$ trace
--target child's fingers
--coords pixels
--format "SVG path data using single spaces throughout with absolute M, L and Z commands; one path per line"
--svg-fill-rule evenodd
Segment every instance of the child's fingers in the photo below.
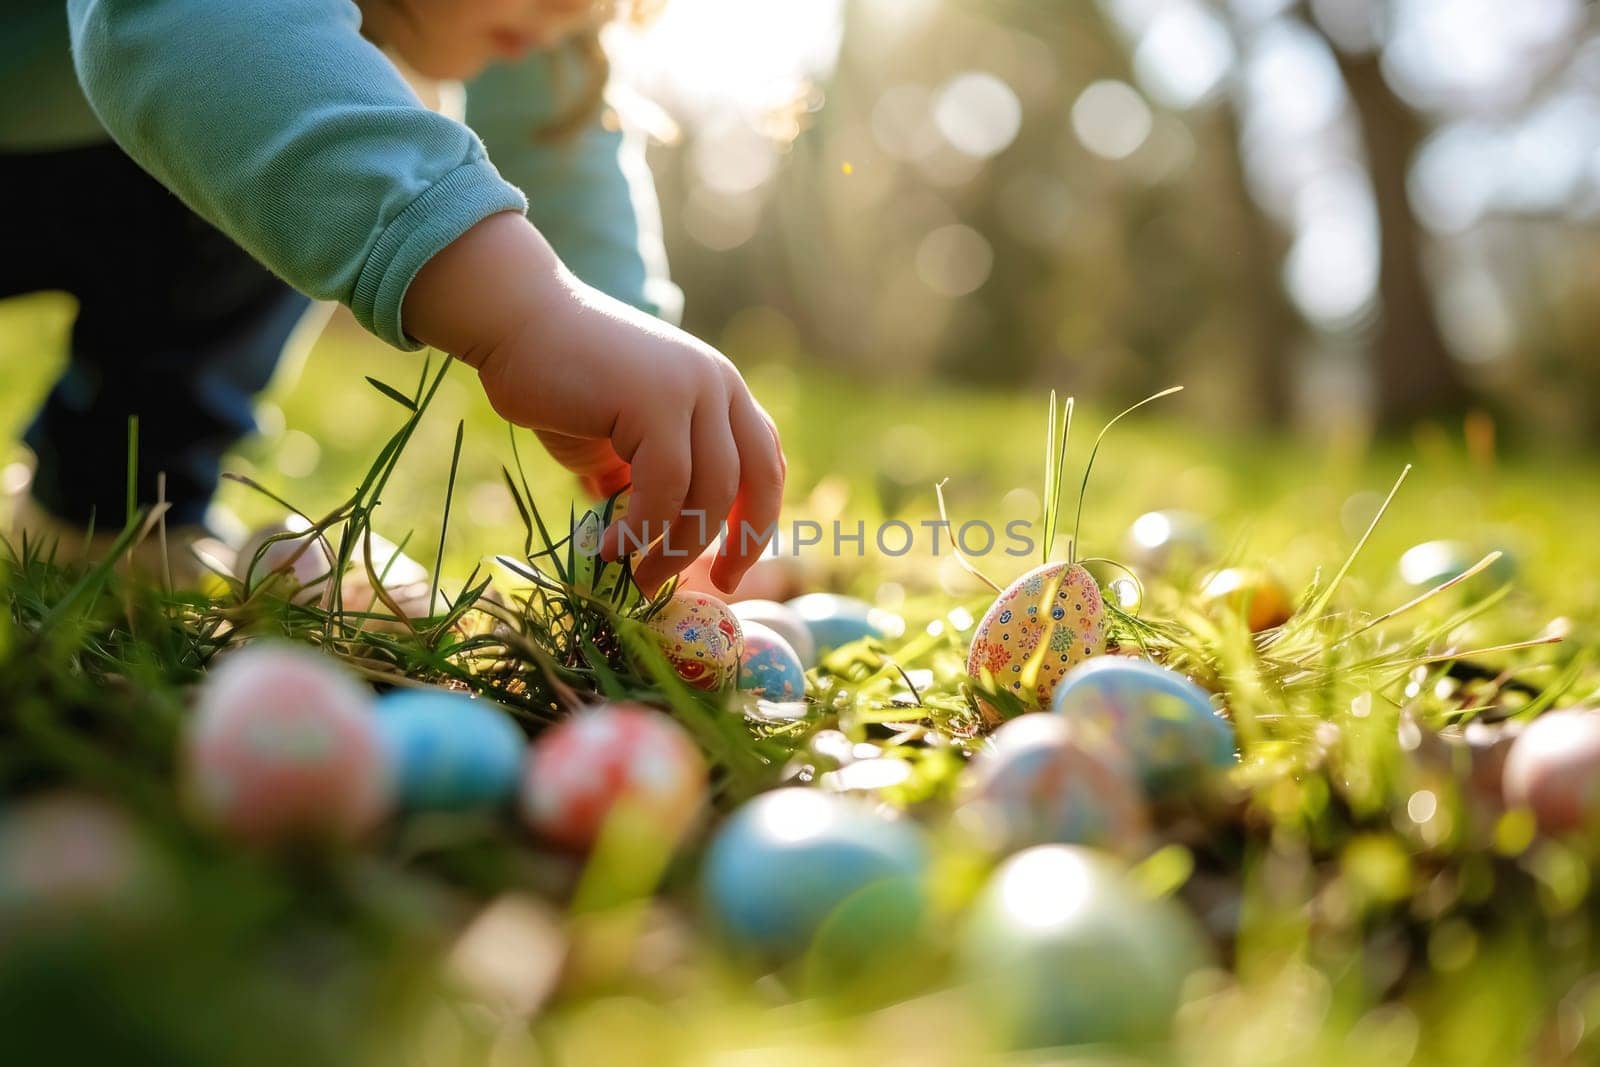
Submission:
M 689 487 L 691 464 L 688 425 L 670 421 L 654 427 L 643 439 L 631 458 L 635 489 L 625 517 L 613 523 L 602 537 L 602 559 L 613 560 L 634 552 L 661 536 L 671 522 L 679 516 Z
M 696 405 L 691 419 L 692 473 L 682 512 L 672 524 L 665 542 L 650 554 L 637 570 L 641 585 L 656 583 L 681 570 L 704 552 L 729 514 L 739 486 L 739 457 L 729 424 L 728 405 L 723 396 Z
M 786 466 L 776 426 L 747 394 L 734 400 L 731 412 L 731 428 L 739 453 L 740 486 L 729 520 L 729 532 L 724 550 L 713 563 L 710 577 L 719 588 L 732 591 L 765 549 L 775 530 L 781 509 Z

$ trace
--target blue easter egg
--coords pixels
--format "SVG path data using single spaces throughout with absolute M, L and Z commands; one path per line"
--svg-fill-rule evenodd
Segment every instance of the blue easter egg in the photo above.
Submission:
M 759 623 L 747 622 L 742 624 L 744 636 L 744 649 L 740 657 L 739 688 L 754 692 L 764 699 L 774 701 L 797 701 L 805 696 L 805 675 L 798 654 L 778 633 Z
M 788 601 L 787 605 L 798 613 L 811 633 L 818 655 L 824 655 L 833 650 L 864 638 L 881 639 L 886 636 L 884 630 L 873 618 L 876 613 L 870 604 L 856 598 L 827 593 L 812 593 Z
M 1053 711 L 1066 717 L 1085 740 L 1108 739 L 1121 746 L 1146 789 L 1157 794 L 1179 787 L 1205 771 L 1229 767 L 1235 762 L 1235 740 L 1231 724 L 1214 712 L 1206 692 L 1181 674 L 1151 662 L 1122 656 L 1099 656 L 1086 661 L 1067 674 L 1059 684 L 1053 698 Z
M 715 923 L 735 946 L 760 955 L 791 959 L 826 941 L 839 952 L 865 956 L 906 944 L 920 925 L 924 909 L 923 880 L 929 860 L 922 834 L 913 824 L 888 820 L 860 799 L 803 788 L 787 788 L 763 794 L 736 811 L 723 825 L 709 849 L 703 869 L 704 900 Z
M 1018 853 L 999 867 L 973 906 L 957 956 L 968 989 L 991 1031 L 1013 1048 L 1038 1048 L 1095 1043 L 1115 1044 L 1159 1042 L 1170 1028 L 1187 976 L 1206 964 L 1209 952 L 1194 920 L 1176 902 L 1147 897 L 1111 858 L 1081 846 L 1045 845 Z
M 524 756 L 525 738 L 507 713 L 492 703 L 457 692 L 440 689 L 407 689 L 388 694 L 377 703 L 377 727 L 403 806 L 413 810 L 461 810 L 499 805 L 516 793 Z

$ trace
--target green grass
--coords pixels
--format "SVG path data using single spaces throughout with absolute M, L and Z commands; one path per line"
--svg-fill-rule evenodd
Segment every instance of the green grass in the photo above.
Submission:
M 675 683 L 632 625 L 559 582 L 499 610 L 516 636 L 428 627 L 410 636 L 373 635 L 360 619 L 292 607 L 241 591 L 175 602 L 102 573 L 65 573 L 32 560 L 8 574 L 9 613 L 0 629 L 0 793 L 10 802 L 60 786 L 97 793 L 131 815 L 146 843 L 144 889 L 110 918 L 25 905 L 0 847 L 0 1030 L 60 1062 L 259 1062 L 483 1063 L 696 1060 L 737 1048 L 773 1059 L 896 1057 L 967 1063 L 986 1051 L 984 1022 L 948 983 L 948 945 L 988 864 L 945 829 L 943 814 L 960 760 L 941 728 L 964 723 L 963 620 L 988 598 L 947 556 L 812 559 L 808 581 L 873 596 L 906 616 L 906 635 L 829 659 L 807 723 L 752 738 L 740 719 Z M 1273 568 L 1306 603 L 1328 596 L 1267 644 L 1197 606 L 1193 574 L 1151 582 L 1140 626 L 1119 626 L 1226 693 L 1245 754 L 1226 789 L 1162 818 L 1164 846 L 1136 871 L 1144 884 L 1178 893 L 1208 924 L 1224 967 L 1194 984 L 1167 1061 L 1189 1064 L 1587 1062 L 1600 1050 L 1590 841 L 1535 841 L 1524 823 L 1475 810 L 1461 786 L 1460 754 L 1438 735 L 1466 718 L 1529 714 L 1600 693 L 1599 464 L 1581 457 L 1471 455 L 1453 428 L 1378 448 L 1247 436 L 1197 417 L 1178 422 L 1155 406 L 1118 425 L 1102 450 L 1084 507 L 1080 556 L 1119 556 L 1128 521 L 1151 508 L 1183 508 L 1211 519 L 1227 559 Z M 223 845 L 184 820 L 171 787 L 187 686 L 240 629 L 288 632 L 326 644 L 378 680 L 458 678 L 512 704 L 531 731 L 559 710 L 562 690 L 642 694 L 674 709 L 718 764 L 724 806 L 771 782 L 810 729 L 831 724 L 913 763 L 914 775 L 885 798 L 916 811 L 941 842 L 933 922 L 916 954 L 842 993 L 799 997 L 792 973 L 753 983 L 695 925 L 692 854 L 667 872 L 658 897 L 637 898 L 622 865 L 611 904 L 551 920 L 571 951 L 553 998 L 532 1026 L 499 1018 L 438 983 L 440 960 L 463 921 L 497 892 L 530 892 L 560 905 L 581 872 L 572 859 L 539 851 L 511 819 L 401 820 L 369 848 L 263 856 Z M 410 394 L 424 365 L 339 328 L 317 345 L 298 378 L 274 387 L 264 438 L 245 447 L 236 468 L 313 517 L 345 511 L 357 539 L 365 522 L 432 562 L 449 495 L 442 587 L 453 596 L 488 556 L 520 553 L 527 532 L 501 468 L 515 466 L 507 435 L 460 366 L 445 377 L 420 420 L 361 380 L 369 374 Z M 789 518 L 932 520 L 941 478 L 953 520 L 1037 518 L 1044 462 L 1045 394 L 863 385 L 796 366 L 754 363 L 748 377 L 783 429 L 791 468 Z M 1452 590 L 1368 631 L 1364 624 L 1415 595 L 1397 580 L 1394 561 L 1409 544 L 1445 536 L 1513 551 L 1520 568 L 1512 589 Z M 0 361 L 22 369 L 0 403 L 0 424 L 18 427 L 49 376 L 70 309 L 48 298 L 0 306 Z M 576 489 L 523 439 L 527 495 L 560 537 Z M 1079 410 L 1065 469 L 1064 529 L 1070 533 L 1081 464 L 1106 413 Z M 1341 584 L 1332 581 L 1405 465 L 1415 467 Z M 282 510 L 241 482 L 228 485 L 226 502 L 253 523 Z M 1564 644 L 1455 658 L 1539 636 L 1555 618 L 1568 619 Z M 365 482 L 385 440 L 409 435 L 391 474 Z M 1004 582 L 1038 560 L 977 561 Z M 902 671 L 927 671 L 909 707 Z

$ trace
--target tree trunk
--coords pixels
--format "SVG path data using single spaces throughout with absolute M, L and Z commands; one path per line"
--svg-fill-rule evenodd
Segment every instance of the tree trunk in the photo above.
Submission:
M 1467 406 L 1470 394 L 1457 363 L 1444 342 L 1422 267 L 1419 228 L 1410 208 L 1407 189 L 1408 168 L 1423 134 L 1421 122 L 1384 82 L 1377 54 L 1351 55 L 1340 53 L 1339 62 L 1360 120 L 1381 233 L 1379 289 L 1381 315 L 1370 351 L 1376 423 L 1383 430 L 1400 429 L 1420 419 L 1457 414 Z

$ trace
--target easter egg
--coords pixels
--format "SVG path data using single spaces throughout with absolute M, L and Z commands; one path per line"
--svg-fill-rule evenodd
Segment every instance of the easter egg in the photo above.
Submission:
M 373 532 L 370 537 L 371 574 L 366 561 L 369 540 L 364 534 L 358 541 L 350 566 L 341 579 L 340 592 L 342 607 L 345 612 L 371 614 L 377 618 L 349 620 L 371 630 L 404 634 L 409 628 L 403 620 L 395 615 L 395 608 L 404 619 L 419 620 L 448 612 L 449 606 L 443 590 L 434 591 L 430 600 L 433 583 L 426 568 L 400 550 L 398 545 Z M 372 582 L 372 572 L 382 580 L 383 596 L 379 595 Z
M 957 953 L 960 969 L 983 1018 L 1006 1044 L 1017 1049 L 1096 1043 L 1121 1044 L 1159 1041 L 1168 1033 L 1187 977 L 1207 963 L 1207 949 L 1195 922 L 1176 902 L 1147 898 L 1110 857 L 1079 846 L 1045 845 L 1017 853 L 998 868 L 974 905 Z
M 254 531 L 238 554 L 236 568 L 239 576 L 252 591 L 268 581 L 280 581 L 282 594 L 299 603 L 314 603 L 325 595 L 333 564 L 332 558 L 324 542 L 302 524 L 299 530 L 282 523 L 260 527 Z
M 526 761 L 521 794 L 521 809 L 526 822 L 536 833 L 566 847 L 585 850 L 596 842 L 610 817 L 620 811 L 647 821 L 654 831 L 676 841 L 692 827 L 707 799 L 707 768 L 698 748 L 682 728 L 666 714 L 638 705 L 618 702 L 581 710 L 548 729 L 535 742 Z
M 690 563 L 679 576 L 679 589 L 706 593 L 725 598 L 731 604 L 746 600 L 781 600 L 797 595 L 803 587 L 799 562 L 791 556 L 762 555 L 750 566 L 733 591 L 723 591 L 711 580 L 710 571 L 723 549 L 723 543 L 719 541 Z
M 1461 541 L 1439 540 L 1419 544 L 1406 551 L 1400 558 L 1398 568 L 1401 579 L 1409 586 L 1421 589 L 1434 587 L 1457 577 L 1479 562 L 1489 552 L 1476 550 L 1473 546 Z M 1502 551 L 1502 555 L 1478 576 L 1478 580 L 1486 580 L 1493 585 L 1502 585 L 1512 580 L 1516 573 L 1516 564 L 1512 556 Z
M 924 906 L 923 882 L 929 855 L 920 831 L 912 824 L 883 818 L 867 801 L 797 786 L 765 793 L 738 809 L 724 822 L 707 852 L 703 870 L 704 901 L 713 921 L 732 944 L 747 952 L 767 957 L 796 958 L 820 940 L 864 952 L 888 948 L 913 936 L 921 922 Z
M 185 734 L 185 770 L 189 800 L 205 820 L 242 839 L 267 840 L 305 834 L 350 838 L 374 826 L 388 811 L 394 796 L 372 712 L 373 698 L 368 689 L 316 651 L 286 644 L 261 642 L 224 656 L 202 682 Z
M 525 737 L 506 712 L 489 702 L 447 689 L 400 689 L 380 699 L 376 710 L 378 731 L 401 804 L 410 810 L 460 810 L 498 805 L 515 794 L 524 757 Z
M 1056 562 L 1029 571 L 1002 592 L 977 625 L 967 659 L 967 671 L 981 689 L 1010 692 L 1029 708 L 1047 708 L 1059 682 L 1075 665 L 1104 651 L 1103 604 L 1093 578 L 1082 566 Z M 999 711 L 980 698 L 980 707 L 992 725 L 1002 718 Z
M 1101 746 L 1081 745 L 1073 738 L 1071 726 L 1060 716 L 1035 713 L 1019 716 L 997 729 L 987 747 L 979 751 L 964 773 L 961 785 L 963 821 L 991 846 L 1007 852 L 1037 844 L 1074 843 L 1137 852 L 1148 830 L 1143 798 L 1120 752 Z
M 1148 574 L 1158 574 L 1174 568 L 1180 569 L 1194 567 L 1204 562 L 1214 554 L 1211 531 L 1205 520 L 1191 513 L 1174 510 L 1147 512 L 1135 520 L 1126 534 L 1124 552 L 1129 564 Z
M 165 886 L 167 872 L 158 855 L 136 825 L 118 809 L 87 795 L 60 793 L 31 798 L 0 812 L 0 924 L 13 919 L 34 927 L 41 919 L 78 917 L 85 913 L 128 915 L 155 903 Z
M 785 639 L 769 628 L 759 623 L 748 623 L 743 625 L 744 647 L 740 660 L 739 688 L 754 692 L 764 699 L 774 701 L 791 701 L 803 699 L 805 693 L 805 675 L 799 657 Z
M 808 669 L 817 662 L 817 649 L 805 620 L 793 609 L 782 603 L 772 600 L 743 600 L 730 604 L 730 609 L 741 624 L 758 623 L 767 626 L 785 639 L 798 656 L 803 667 Z
M 1235 742 L 1231 725 L 1215 713 L 1205 691 L 1179 673 L 1148 661 L 1122 656 L 1104 656 L 1088 660 L 1070 672 L 1056 689 L 1052 709 L 1073 724 L 1076 735 L 1090 742 L 1103 738 L 1114 742 L 1126 753 L 1145 789 L 1158 793 L 1180 786 L 1205 772 L 1230 766 L 1235 762 Z
M 1281 581 L 1266 571 L 1250 568 L 1227 568 L 1208 575 L 1203 582 L 1200 597 L 1202 603 L 1211 607 L 1221 607 L 1244 618 L 1251 632 L 1259 632 L 1283 625 L 1292 617 L 1294 609 L 1290 594 Z
M 866 638 L 881 639 L 886 637 L 885 618 L 869 604 L 857 598 L 828 593 L 812 593 L 789 600 L 786 605 L 798 614 L 809 631 L 817 654 L 821 656 L 843 646 Z
M 1581 708 L 1547 712 L 1528 724 L 1510 747 L 1501 775 L 1506 806 L 1530 811 L 1543 832 L 1555 834 L 1576 830 L 1591 825 L 1600 809 L 1600 712 Z
M 727 605 L 709 594 L 690 592 L 676 592 L 649 621 L 648 626 L 656 636 L 666 657 L 683 680 L 696 688 L 718 691 L 737 680 L 743 644 L 741 627 Z

